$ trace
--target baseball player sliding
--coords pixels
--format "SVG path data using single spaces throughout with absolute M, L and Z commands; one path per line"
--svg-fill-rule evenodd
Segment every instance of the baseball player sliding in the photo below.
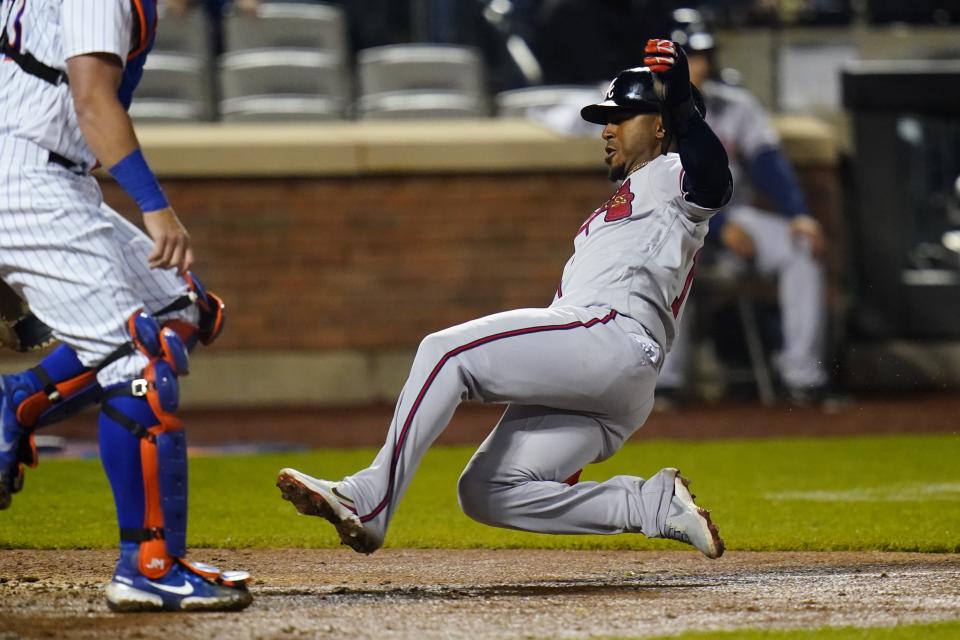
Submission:
M 31 370 L 0 377 L 0 510 L 23 485 L 24 467 L 37 465 L 32 431 L 99 399 L 100 457 L 113 490 L 119 526 L 120 558 L 106 592 L 108 606 L 117 611 L 160 610 L 236 610 L 251 602 L 244 572 L 221 572 L 212 566 L 186 562 L 187 468 L 185 432 L 178 417 L 178 377 L 188 372 L 188 353 L 197 342 L 212 343 L 223 325 L 223 305 L 214 294 L 206 292 L 188 270 L 193 261 L 190 239 L 142 155 L 127 110 L 156 33 L 156 0 L 0 0 L 0 209 L 0 275 L 62 343 Z M 96 180 L 88 174 L 100 162 L 139 205 L 149 237 L 105 205 Z
M 658 371 L 674 337 L 711 215 L 730 200 L 732 185 L 726 152 L 698 110 L 683 50 L 668 40 L 649 40 L 643 66 L 623 71 L 613 80 L 603 101 L 581 109 L 583 119 L 603 125 L 605 159 L 611 180 L 622 182 L 613 196 L 585 220 L 574 236 L 574 254 L 566 265 L 556 297 L 549 307 L 501 312 L 426 336 L 420 345 L 383 446 L 371 466 L 337 482 L 318 479 L 292 469 L 281 470 L 276 484 L 301 514 L 321 516 L 334 524 L 344 544 L 367 554 L 381 547 L 392 517 L 425 452 L 447 424 L 462 398 L 509 404 L 501 420 L 470 461 L 458 483 L 459 502 L 467 515 L 488 525 L 554 534 L 641 533 L 690 543 L 711 559 L 721 556 L 725 547 L 707 511 L 696 505 L 685 480 L 675 468 L 664 468 L 649 479 L 621 475 L 602 482 L 576 482 L 582 467 L 611 456 L 643 424 L 651 410 Z

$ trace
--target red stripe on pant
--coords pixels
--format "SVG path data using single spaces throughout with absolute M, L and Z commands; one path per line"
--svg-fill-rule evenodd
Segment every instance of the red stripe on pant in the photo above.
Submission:
M 617 310 L 612 310 L 604 316 L 586 321 L 577 321 L 560 325 L 549 325 L 521 328 L 487 336 L 456 348 L 448 352 L 441 358 L 428 377 L 421 389 L 404 423 L 391 461 L 390 478 L 387 493 L 378 505 L 368 514 L 360 517 L 360 522 L 367 522 L 375 518 L 388 505 L 393 493 L 396 468 L 410 427 L 418 409 L 427 391 L 445 364 L 453 357 L 472 349 L 501 339 L 518 336 L 551 331 L 559 331 L 580 328 L 589 328 L 599 324 L 606 324 L 617 315 Z

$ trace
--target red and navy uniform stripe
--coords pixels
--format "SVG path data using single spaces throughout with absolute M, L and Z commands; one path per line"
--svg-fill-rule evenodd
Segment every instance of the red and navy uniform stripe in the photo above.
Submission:
M 421 388 L 409 412 L 398 437 L 391 461 L 389 485 L 386 494 L 379 504 L 369 513 L 360 517 L 360 522 L 367 522 L 378 516 L 391 500 L 395 485 L 396 469 L 412 423 L 421 404 L 430 387 L 446 363 L 451 359 L 469 350 L 504 339 L 531 334 L 593 327 L 598 324 L 606 324 L 618 315 L 614 309 L 604 316 L 585 321 L 578 321 L 557 325 L 546 325 L 520 328 L 483 337 L 449 351 L 440 358 Z

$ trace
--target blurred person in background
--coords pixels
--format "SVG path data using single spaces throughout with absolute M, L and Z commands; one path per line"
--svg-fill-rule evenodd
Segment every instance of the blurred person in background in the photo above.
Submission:
M 722 252 L 714 258 L 731 263 L 736 270 L 752 269 L 777 281 L 783 347 L 773 360 L 788 402 L 797 406 L 817 405 L 825 400 L 828 375 L 824 365 L 826 324 L 825 274 L 820 258 L 826 249 L 826 238 L 819 222 L 810 214 L 796 175 L 781 149 L 779 137 L 763 107 L 747 89 L 722 81 L 714 63 L 715 41 L 696 9 L 677 9 L 673 15 L 675 23 L 671 38 L 683 45 L 690 59 L 691 81 L 702 91 L 707 105 L 707 121 L 716 132 L 729 154 L 735 187 L 732 201 L 711 221 L 711 236 Z M 682 327 L 673 353 L 667 358 L 658 385 L 658 395 L 668 403 L 684 398 L 688 382 L 687 355 L 691 338 L 688 324 Z M 755 207 L 758 194 L 773 210 Z

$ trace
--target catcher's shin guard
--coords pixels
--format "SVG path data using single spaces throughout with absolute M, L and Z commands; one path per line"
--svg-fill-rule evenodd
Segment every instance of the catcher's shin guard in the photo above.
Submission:
M 113 489 L 118 513 L 122 546 L 139 545 L 139 571 L 149 578 L 159 578 L 168 572 L 176 559 L 184 556 L 187 519 L 187 481 L 186 440 L 182 424 L 175 414 L 179 404 L 177 376 L 187 374 L 187 348 L 177 334 L 169 328 L 161 328 L 154 318 L 141 313 L 131 316 L 128 324 L 135 347 L 150 359 L 142 378 L 104 388 L 101 404 L 100 429 L 101 457 Z
M 36 467 L 39 461 L 34 436 L 36 428 L 56 422 L 76 413 L 98 399 L 100 388 L 96 381 L 96 371 L 84 366 L 70 347 L 61 345 L 44 358 L 37 366 L 16 374 L 4 375 L 0 381 L 0 404 L 0 428 L 3 432 L 0 444 L 0 509 L 9 506 L 10 495 L 23 489 L 24 467 Z

